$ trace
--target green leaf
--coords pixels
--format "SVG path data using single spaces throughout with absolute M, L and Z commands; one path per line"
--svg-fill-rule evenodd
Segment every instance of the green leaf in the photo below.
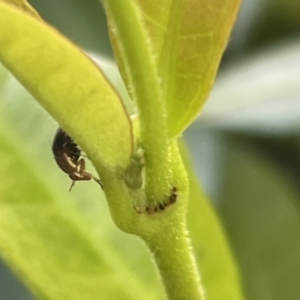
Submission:
M 122 103 L 110 85 L 95 64 L 70 42 L 53 29 L 45 24 L 40 22 L 5 4 L 0 3 L 0 58 L 3 63 L 77 142 L 91 158 L 97 161 L 98 166 L 115 168 L 127 166 L 132 151 L 131 134 L 131 125 Z
M 218 1 L 182 0 L 178 1 L 140 0 L 132 0 L 132 6 L 137 5 L 139 9 L 140 26 L 144 32 L 144 36 L 139 37 L 147 40 L 157 73 L 157 80 L 161 80 L 162 98 L 166 106 L 168 117 L 168 133 L 170 137 L 180 134 L 192 121 L 197 115 L 205 102 L 212 87 L 222 54 L 227 43 L 231 28 L 236 16 L 240 1 L 236 0 Z M 115 30 L 115 24 L 110 20 L 110 33 L 112 42 L 122 75 L 133 98 L 137 83 L 132 80 L 131 64 L 123 51 L 124 47 Z M 149 70 L 144 68 L 145 74 Z M 128 24 L 132 20 L 127 20 Z
M 53 121 L 41 107 L 23 87 L 0 65 L 0 83 L 4 87 L 0 91 L 0 119 L 5 120 L 19 137 L 17 146 L 30 162 L 33 168 L 37 168 L 41 164 L 44 170 L 36 171 L 40 174 L 47 174 L 43 178 L 45 188 L 50 186 L 52 190 L 60 193 L 57 199 L 68 203 L 72 201 L 80 211 L 82 217 L 86 218 L 92 228 L 88 231 L 93 233 L 93 238 L 102 245 L 118 250 L 114 251 L 102 252 L 103 260 L 106 260 L 106 254 L 109 261 L 112 256 L 117 261 L 122 257 L 123 262 L 120 266 L 123 270 L 126 261 L 127 269 L 130 269 L 129 273 L 125 272 L 121 274 L 117 268 L 113 271 L 120 275 L 120 280 L 125 283 L 133 277 L 138 278 L 140 284 L 146 286 L 151 285 L 154 300 L 163 298 L 163 287 L 159 281 L 153 264 L 143 242 L 135 236 L 126 234 L 119 230 L 113 222 L 109 213 L 107 204 L 97 184 L 91 182 L 77 183 L 70 194 L 67 191 L 70 185 L 70 178 L 58 168 L 52 156 L 51 149 L 51 140 L 56 130 L 56 125 Z M 95 173 L 87 159 L 87 171 Z M 18 269 L 19 262 L 9 264 L 11 268 Z M 23 179 L 16 176 L 15 179 L 17 184 Z M 15 236 L 10 235 L 17 245 L 18 240 Z M 39 252 L 38 246 L 33 250 L 35 253 Z M 5 155 L 0 161 L 6 161 Z M 26 117 L 22 116 L 24 111 L 26 111 Z M 26 193 L 26 197 L 31 196 Z M 1 79 L 3 73 L 3 82 Z M 149 294 L 149 290 L 145 293 Z M 144 298 L 143 294 L 140 298 Z
M 286 169 L 281 167 L 268 157 L 251 146 L 231 141 L 227 146 L 227 162 L 225 166 L 224 191 L 221 209 L 222 214 L 242 271 L 245 289 L 249 300 L 263 300 L 298 299 L 300 294 L 299 280 L 300 276 L 300 226 L 299 193 L 297 182 L 293 186 L 293 180 L 290 179 Z
M 0 172 L 6 176 L 1 180 L 0 197 L 0 246 L 2 258 L 15 269 L 15 271 L 30 288 L 42 299 L 154 299 L 152 292 L 145 288 L 136 280 L 136 276 L 120 258 L 118 254 L 107 242 L 105 238 L 99 236 L 97 241 L 92 234 L 92 229 L 76 208 L 67 193 L 63 193 L 43 177 L 48 173 L 38 166 L 38 162 L 26 155 L 22 149 L 22 143 L 6 125 L 1 122 L 0 131 Z
M 189 175 L 190 183 L 190 196 L 188 210 L 188 228 L 190 232 L 190 236 L 192 241 L 192 245 L 197 261 L 198 267 L 201 272 L 201 277 L 206 294 L 208 300 L 219 300 L 223 299 L 240 300 L 244 299 L 241 287 L 241 283 L 239 273 L 236 262 L 230 249 L 227 238 L 216 213 L 213 209 L 206 196 L 200 188 L 188 157 L 187 151 L 181 146 L 184 159 L 185 165 Z

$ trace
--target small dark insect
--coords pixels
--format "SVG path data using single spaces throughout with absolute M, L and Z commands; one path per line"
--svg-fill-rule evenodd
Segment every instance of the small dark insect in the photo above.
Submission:
M 52 149 L 56 162 L 61 169 L 66 173 L 67 173 L 72 181 L 72 183 L 69 192 L 73 187 L 76 181 L 90 180 L 93 179 L 103 188 L 101 181 L 92 174 L 85 171 L 85 160 L 82 158 L 80 158 L 81 154 L 81 151 L 79 147 L 63 129 L 59 128 L 58 129 L 53 140 Z

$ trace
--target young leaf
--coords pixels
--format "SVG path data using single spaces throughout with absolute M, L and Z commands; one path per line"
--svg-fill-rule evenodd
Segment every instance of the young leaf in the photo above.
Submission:
M 161 81 L 161 87 L 168 116 L 168 133 L 170 137 L 180 134 L 192 121 L 198 114 L 210 92 L 222 54 L 227 43 L 229 34 L 239 6 L 240 0 L 229 0 L 225 1 L 215 0 L 211 1 L 197 0 L 162 1 L 156 0 L 147 1 L 141 0 L 132 0 L 132 5 L 137 5 L 139 9 L 140 26 L 144 29 L 146 39 L 154 60 L 158 76 Z M 113 22 L 111 22 L 111 38 L 122 75 L 132 95 L 137 85 L 132 80 L 130 65 L 122 50 L 124 46 L 117 37 Z
M 96 65 L 75 46 L 50 27 L 25 14 L 9 5 L 0 2 L 0 60 L 54 117 L 62 126 L 82 147 L 91 159 L 97 159 L 99 166 L 105 166 L 114 168 L 127 166 L 132 151 L 131 136 L 131 125 L 121 101 Z

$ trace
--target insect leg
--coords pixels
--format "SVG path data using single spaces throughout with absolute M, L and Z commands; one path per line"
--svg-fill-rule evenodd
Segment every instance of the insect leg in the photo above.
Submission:
M 79 168 L 79 173 L 83 173 L 85 170 L 85 161 L 82 157 L 77 163 L 77 165 Z
M 85 161 L 82 157 L 77 163 L 77 165 L 79 168 L 79 173 L 82 175 L 87 177 L 87 175 L 91 178 L 89 179 L 94 179 L 101 187 L 103 190 L 103 186 L 101 181 L 93 175 L 89 173 L 85 172 Z
M 101 181 L 97 178 L 93 176 L 92 178 L 100 185 L 103 190 L 103 185 Z
M 75 182 L 76 181 L 72 180 L 72 183 L 70 187 L 69 191 L 70 193 L 72 189 L 75 184 Z

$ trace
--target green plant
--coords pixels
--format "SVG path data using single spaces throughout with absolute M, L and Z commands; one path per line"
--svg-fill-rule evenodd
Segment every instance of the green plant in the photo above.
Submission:
M 159 2 L 155 1 L 107 1 L 102 1 L 107 13 L 111 38 L 119 68 L 131 98 L 137 109 L 138 118 L 130 119 L 119 97 L 95 64 L 71 43 L 43 22 L 25 1 L 6 1 L 0 4 L 0 58 L 3 63 L 41 104 L 76 141 L 84 150 L 95 166 L 103 182 L 105 194 L 113 220 L 121 230 L 141 237 L 153 254 L 167 294 L 170 299 L 204 299 L 204 288 L 209 299 L 241 299 L 237 275 L 218 222 L 201 196 L 192 213 L 198 213 L 201 225 L 194 223 L 190 226 L 191 234 L 201 228 L 202 238 L 199 247 L 195 246 L 196 251 L 205 248 L 208 252 L 221 245 L 221 249 L 215 257 L 211 251 L 212 261 L 217 257 L 220 264 L 216 268 L 208 258 L 204 259 L 202 271 L 204 280 L 201 284 L 186 228 L 186 210 L 189 197 L 189 184 L 186 170 L 178 144 L 178 137 L 198 114 L 210 91 L 220 59 L 238 8 L 239 1 L 234 0 L 223 3 L 188 0 Z M 2 250 L 7 254 L 6 260 L 15 267 L 28 286 L 44 299 L 154 299 L 155 291 L 147 291 L 145 285 L 132 277 L 127 265 L 111 253 L 110 245 L 100 245 L 93 235 L 82 213 L 68 201 L 61 201 L 61 196 L 52 190 L 45 188 L 15 145 L 18 140 L 3 123 L 1 134 L 3 156 L 15 162 L 6 169 L 18 170 L 1 191 L 3 195 L 0 237 Z M 115 269 L 128 281 L 120 283 L 120 290 L 116 289 Z M 216 292 L 212 277 L 218 278 L 219 273 L 223 288 Z M 71 248 L 75 240 L 77 246 L 66 257 L 66 250 Z M 16 194 L 15 185 L 22 190 L 23 198 Z M 211 233 L 217 236 L 216 241 L 211 237 Z M 209 244 L 210 239 L 218 243 Z

